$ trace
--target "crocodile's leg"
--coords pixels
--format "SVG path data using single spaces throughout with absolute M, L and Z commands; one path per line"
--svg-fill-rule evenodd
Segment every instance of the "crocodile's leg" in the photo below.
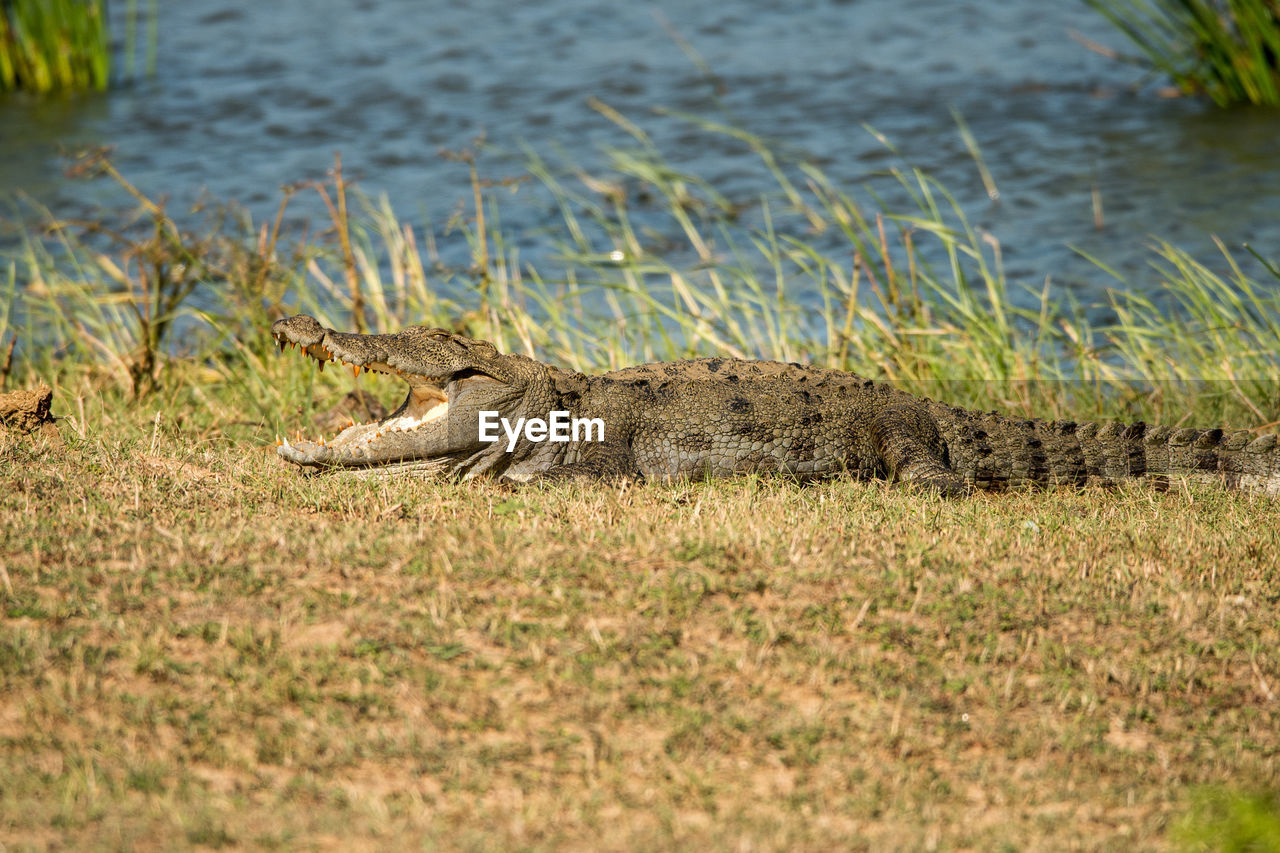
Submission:
M 948 465 L 946 459 L 946 446 L 934 420 L 923 408 L 896 408 L 878 413 L 872 420 L 870 431 L 874 447 L 891 479 L 900 480 L 913 488 L 934 491 L 948 497 L 964 497 L 972 490 Z
M 624 478 L 637 479 L 640 475 L 636 458 L 628 445 L 622 442 L 593 442 L 586 445 L 580 459 L 574 462 L 557 465 L 529 478 L 530 482 L 555 482 L 613 480 Z

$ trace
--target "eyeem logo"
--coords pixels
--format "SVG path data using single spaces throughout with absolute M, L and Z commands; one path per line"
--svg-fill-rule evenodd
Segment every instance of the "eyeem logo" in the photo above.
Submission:
M 604 421 L 600 418 L 571 418 L 569 411 L 550 411 L 548 420 L 537 418 L 518 418 L 514 426 L 497 411 L 479 411 L 479 441 L 491 443 L 501 440 L 496 431 L 500 425 L 507 438 L 506 452 L 512 453 L 522 433 L 526 440 L 534 442 L 604 441 Z

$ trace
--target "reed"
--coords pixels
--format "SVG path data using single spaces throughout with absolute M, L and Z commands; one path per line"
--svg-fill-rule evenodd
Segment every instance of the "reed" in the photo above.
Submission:
M 817 167 L 784 159 L 762 140 L 734 129 L 684 117 L 709 134 L 728 134 L 757 153 L 779 189 L 751 203 L 732 203 L 699 177 L 670 164 L 634 124 L 636 146 L 608 151 L 609 167 L 596 174 L 526 152 L 524 165 L 540 193 L 533 203 L 559 211 L 546 230 L 556 257 L 533 264 L 521 259 L 503 223 L 502 207 L 525 198 L 482 183 L 476 157 L 468 162 L 477 207 L 438 233 L 399 220 L 390 205 L 340 184 L 316 187 L 330 200 L 349 196 L 351 204 L 329 204 L 334 227 L 319 235 L 288 230 L 285 196 L 273 222 L 256 225 L 244 215 L 222 216 L 198 234 L 182 230 L 160 207 L 138 195 L 150 225 L 141 236 L 114 235 L 116 249 L 89 248 L 84 231 L 101 239 L 103 224 L 51 221 L 44 233 L 30 233 L 9 275 L 18 309 L 3 321 L 24 341 L 18 368 L 50 378 L 91 375 L 136 397 L 190 380 L 189 365 L 199 364 L 203 381 L 242 390 L 241 408 L 279 411 L 296 389 L 268 356 L 270 318 L 304 310 L 331 327 L 391 331 L 413 324 L 444 326 L 577 370 L 610 369 L 639 362 L 709 355 L 803 361 L 847 369 L 962 404 L 1040 415 L 1176 421 L 1186 416 L 1253 426 L 1280 421 L 1275 382 L 1280 373 L 1280 269 L 1263 258 L 1237 260 L 1224 244 L 1218 261 L 1201 261 L 1166 243 L 1153 247 L 1162 293 L 1146 298 L 1118 278 L 1105 306 L 1117 320 L 1101 326 L 1088 320 L 1092 307 L 1057 300 L 1048 282 L 1009 282 L 997 238 L 973 226 L 945 187 L 925 172 L 903 165 L 854 188 L 841 187 Z M 437 239 L 466 241 L 471 261 L 449 267 L 437 253 Z
M 1273 0 L 1086 0 L 1139 48 L 1142 56 L 1126 58 L 1171 78 L 1180 91 L 1189 95 L 1208 95 L 1219 107 L 1239 103 L 1280 105 L 1280 5 Z
M 0 92 L 21 90 L 44 94 L 58 91 L 105 90 L 112 79 L 112 40 L 105 0 L 3 0 L 0 4 Z M 135 0 L 129 0 L 124 28 L 126 75 L 132 76 L 138 17 Z M 153 73 L 156 41 L 156 0 L 151 0 L 148 28 L 147 73 Z

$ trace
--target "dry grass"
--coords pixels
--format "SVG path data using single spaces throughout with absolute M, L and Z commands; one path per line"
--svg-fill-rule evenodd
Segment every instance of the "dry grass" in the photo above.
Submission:
M 194 414 L 183 425 L 94 399 L 60 428 L 65 444 L 0 435 L 0 838 L 13 849 L 93 846 L 146 849 L 223 845 L 312 849 L 420 846 L 460 849 L 941 849 L 1162 847 L 1203 784 L 1231 790 L 1276 788 L 1280 738 L 1280 623 L 1275 619 L 1280 502 L 1201 489 L 1021 493 L 949 502 L 881 486 L 838 481 L 807 487 L 771 479 L 555 490 L 406 480 L 364 483 L 345 477 L 303 478 L 274 460 L 266 431 L 244 426 L 215 431 Z

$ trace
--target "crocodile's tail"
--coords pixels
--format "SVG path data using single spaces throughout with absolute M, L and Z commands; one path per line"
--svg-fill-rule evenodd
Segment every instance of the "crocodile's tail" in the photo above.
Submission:
M 1116 483 L 1129 478 L 1147 478 L 1163 484 L 1174 478 L 1185 478 L 1280 497 L 1280 439 L 1274 434 L 1258 436 L 1246 430 L 1234 431 L 1111 423 L 1106 424 L 1014 419 L 992 413 L 980 414 L 932 402 L 931 409 L 948 449 L 948 464 L 968 485 L 982 489 L 996 489 L 1026 485 L 1084 485 L 1090 483 Z

